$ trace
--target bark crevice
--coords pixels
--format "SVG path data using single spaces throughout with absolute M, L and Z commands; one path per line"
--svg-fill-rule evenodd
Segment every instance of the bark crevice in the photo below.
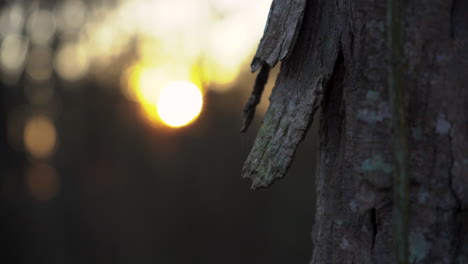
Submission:
M 376 212 L 376 208 L 372 208 L 370 211 L 370 220 L 372 227 L 372 244 L 371 249 L 372 251 L 375 247 L 375 244 L 378 231 L 378 226 Z
M 257 106 L 260 102 L 265 86 L 268 81 L 270 70 L 271 69 L 269 65 L 263 62 L 261 69 L 256 78 L 253 90 L 250 97 L 243 110 L 243 125 L 241 129 L 242 133 L 246 132 L 254 116 Z
M 449 161 L 448 174 L 448 178 L 449 182 L 448 183 L 448 187 L 452 195 L 456 202 L 456 206 L 461 208 L 462 203 L 461 199 L 453 187 L 453 178 L 455 177 L 453 173 L 455 158 L 453 151 L 453 127 L 451 126 L 449 131 L 448 132 L 448 147 Z

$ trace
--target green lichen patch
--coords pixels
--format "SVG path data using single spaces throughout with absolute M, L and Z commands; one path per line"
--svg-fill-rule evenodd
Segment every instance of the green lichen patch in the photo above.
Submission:
M 382 102 L 377 105 L 378 106 L 369 107 L 358 110 L 357 117 L 362 121 L 369 124 L 375 124 L 375 123 L 384 121 L 385 119 L 389 119 L 391 116 L 390 108 L 387 102 Z
M 425 237 L 422 233 L 416 232 L 411 232 L 409 236 L 410 263 L 417 263 L 422 260 L 427 256 L 429 252 L 430 246 L 429 242 L 425 239 Z
M 445 135 L 449 133 L 451 129 L 451 125 L 449 121 L 447 119 L 445 115 L 441 113 L 441 115 L 440 113 L 436 122 L 436 131 L 438 134 Z
M 413 127 L 415 128 L 411 128 L 411 132 L 412 136 L 415 140 L 420 141 L 423 139 L 423 135 L 422 130 L 420 127 Z
M 380 93 L 377 91 L 373 90 L 369 90 L 366 95 L 366 101 L 370 102 L 374 102 L 378 101 L 380 97 Z
M 362 172 L 370 172 L 381 171 L 387 174 L 390 174 L 393 170 L 393 165 L 384 161 L 383 157 L 379 154 L 374 157 L 369 159 L 364 160 L 361 165 L 361 168 Z
M 374 157 L 365 160 L 361 163 L 360 170 L 362 178 L 364 179 L 375 187 L 380 188 L 388 188 L 392 186 L 392 177 L 391 173 L 393 172 L 393 165 L 387 162 L 383 159 L 382 155 L 379 154 Z

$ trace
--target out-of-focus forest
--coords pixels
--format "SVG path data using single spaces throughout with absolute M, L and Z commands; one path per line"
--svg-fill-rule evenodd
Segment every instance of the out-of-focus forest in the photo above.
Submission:
M 240 172 L 268 103 L 266 94 L 248 133 L 240 134 L 242 108 L 254 83 L 249 64 L 262 33 L 271 1 L 225 0 L 114 0 L 14 1 L 0 1 L 0 65 L 1 75 L 0 144 L 2 155 L 0 162 L 0 236 L 3 241 L 0 263 L 91 263 L 307 263 L 312 245 L 310 235 L 313 222 L 316 131 L 314 127 L 300 150 L 287 178 L 270 188 L 257 191 L 250 190 L 250 181 L 240 178 Z M 182 125 L 173 126 L 161 114 L 161 101 L 170 106 L 169 117 L 187 109 L 191 99 L 181 94 L 171 101 L 162 100 L 161 93 L 167 83 L 182 81 L 197 88 L 203 99 L 201 113 L 196 112 Z M 274 82 L 272 77 L 266 89 L 271 90 Z

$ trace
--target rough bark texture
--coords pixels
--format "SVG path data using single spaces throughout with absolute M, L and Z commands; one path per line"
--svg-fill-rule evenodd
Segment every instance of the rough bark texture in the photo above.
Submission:
M 271 103 L 256 141 L 243 169 L 243 176 L 252 178 L 254 187 L 266 186 L 286 173 L 296 149 L 312 120 L 312 115 L 320 104 L 321 110 L 319 170 L 316 176 L 317 192 L 317 209 L 313 234 L 314 248 L 311 263 L 393 263 L 392 210 L 392 174 L 394 170 L 392 120 L 387 79 L 389 62 L 387 48 L 386 1 L 307 0 L 303 21 L 294 47 L 282 63 L 281 72 L 270 99 Z M 410 195 L 409 237 L 410 263 L 468 263 L 468 18 L 468 2 L 460 0 L 409 0 L 403 5 L 405 73 L 408 127 L 409 161 L 411 178 Z
M 294 48 L 290 55 L 282 62 L 281 71 L 270 99 L 270 105 L 252 150 L 243 168 L 242 176 L 252 178 L 252 188 L 268 186 L 274 179 L 283 177 L 290 165 L 298 145 L 303 138 L 312 121 L 312 116 L 318 107 L 318 102 L 327 79 L 331 76 L 338 52 L 339 43 L 335 40 L 339 38 L 337 29 L 330 27 L 320 27 L 317 33 L 314 29 L 322 19 L 319 8 L 309 4 L 306 10 L 303 25 Z M 333 17 L 323 17 L 331 27 Z
M 299 30 L 301 26 L 305 8 L 306 0 L 273 0 L 270 10 L 267 23 L 264 34 L 254 57 L 251 67 L 253 72 L 257 71 L 263 64 L 268 64 L 270 68 L 275 66 L 279 60 L 283 60 L 290 52 L 294 46 Z
M 261 70 L 257 77 L 252 93 L 244 108 L 243 113 L 244 120 L 241 132 L 245 132 L 249 126 L 255 113 L 256 107 L 260 101 L 265 85 L 268 79 L 270 69 L 276 65 L 281 60 L 287 57 L 294 46 L 300 29 L 302 24 L 305 8 L 306 0 L 290 0 L 286 1 L 280 0 L 273 0 L 270 10 L 268 19 L 264 34 L 261 40 L 251 65 L 252 73 L 261 68 Z

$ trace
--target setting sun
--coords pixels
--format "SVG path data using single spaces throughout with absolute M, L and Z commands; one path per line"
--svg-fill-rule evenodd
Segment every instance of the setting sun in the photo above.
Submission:
M 161 124 L 174 128 L 184 126 L 190 123 L 196 119 L 201 111 L 203 103 L 203 92 L 200 81 L 196 74 L 189 71 L 183 71 L 183 68 L 179 67 L 175 70 L 169 67 L 156 68 L 138 64 L 129 68 L 122 77 L 124 92 L 128 99 L 137 101 L 140 105 L 147 120 L 156 125 Z M 170 81 L 171 79 L 180 81 Z
M 246 0 L 201 0 L 196 2 L 189 0 L 136 0 L 132 1 L 123 1 L 119 7 L 103 16 L 99 14 L 99 19 L 86 26 L 86 38 L 81 39 L 76 49 L 83 47 L 88 48 L 89 54 L 83 57 L 85 63 L 83 72 L 89 72 L 90 61 L 108 61 L 123 53 L 122 49 L 130 47 L 135 56 L 127 65 L 121 76 L 121 92 L 130 100 L 137 102 L 141 108 L 142 116 L 149 124 L 157 128 L 163 125 L 174 128 L 189 124 L 197 118 L 203 105 L 203 96 L 207 91 L 224 92 L 234 87 L 234 85 L 250 57 L 262 34 L 271 0 L 250 1 Z M 64 63 L 62 72 L 66 71 Z M 62 65 L 57 64 L 58 69 Z
M 197 118 L 201 111 L 203 103 L 203 97 L 201 91 L 195 84 L 183 81 L 176 82 L 173 82 L 169 84 L 162 89 L 157 102 L 157 112 L 162 121 L 167 125 L 171 127 L 180 127 L 188 124 Z

